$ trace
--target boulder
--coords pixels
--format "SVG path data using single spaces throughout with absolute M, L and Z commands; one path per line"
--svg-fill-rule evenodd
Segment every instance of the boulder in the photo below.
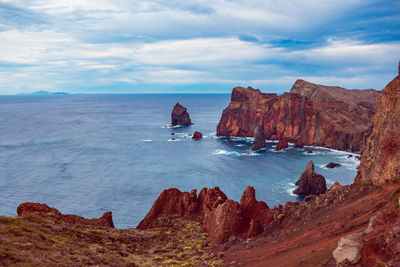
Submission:
M 340 167 L 343 165 L 337 163 L 331 162 L 329 162 L 326 166 L 325 164 L 325 168 L 331 168 L 329 169 Z
M 313 161 L 310 161 L 307 165 L 299 180 L 295 183 L 295 184 L 299 187 L 292 192 L 295 194 L 305 196 L 313 194 L 313 195 L 317 195 L 325 193 L 327 189 L 326 185 L 326 181 L 324 177 L 314 171 L 314 165 Z
M 56 209 L 48 206 L 49 205 L 38 203 L 27 202 L 19 205 L 17 211 L 18 216 L 21 216 L 29 214 L 34 214 L 46 218 L 50 218 L 63 221 L 67 223 L 84 225 L 88 225 L 108 227 L 114 228 L 113 220 L 111 211 L 104 213 L 100 218 L 88 219 L 84 218 L 80 216 L 68 214 L 66 215 L 63 214 Z
M 171 115 L 171 124 L 172 126 L 181 125 L 192 125 L 191 121 L 188 111 L 187 113 L 187 108 L 183 106 L 178 103 L 177 102 L 173 108 Z
M 363 247 L 364 243 L 363 236 L 364 238 L 364 233 L 354 233 L 347 236 L 343 237 L 339 240 L 337 248 L 332 253 L 336 261 L 339 265 L 344 264 L 355 264 L 360 261 L 361 257 L 361 251 Z
M 196 130 L 192 137 L 192 139 L 198 140 L 196 139 L 202 139 L 203 136 L 202 133 L 201 133 L 197 131 Z
M 281 139 L 280 137 L 279 141 L 276 146 L 275 150 L 277 151 L 288 148 L 288 142 L 286 137 L 285 136 L 281 136 Z
M 264 125 L 263 120 L 261 120 L 256 128 L 254 132 L 254 140 L 251 149 L 252 150 L 254 151 L 262 149 L 266 147 L 266 139 L 264 131 Z

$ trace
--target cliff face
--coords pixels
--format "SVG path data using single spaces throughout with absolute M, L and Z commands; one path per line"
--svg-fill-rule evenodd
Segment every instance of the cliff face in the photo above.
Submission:
M 265 94 L 256 89 L 239 87 L 233 89 L 230 103 L 223 113 L 217 128 L 217 136 L 231 136 L 246 137 L 253 136 L 256 125 L 263 119 L 264 123 L 264 131 L 267 139 L 277 140 L 283 136 L 287 137 L 288 141 L 301 145 L 314 145 L 355 152 L 363 149 L 371 126 L 370 122 L 375 111 L 376 102 L 382 93 L 372 90 L 349 90 L 338 87 L 330 87 L 310 83 L 299 79 L 293 86 L 290 92 L 279 96 L 275 94 Z
M 385 88 L 383 95 L 378 102 L 375 114 L 373 118 L 373 127 L 372 132 L 368 139 L 365 151 L 363 152 L 357 176 L 355 181 L 370 180 L 377 184 L 381 184 L 387 181 L 396 181 L 400 180 L 400 75 L 397 75 Z M 400 64 L 399 66 L 399 74 L 400 74 Z

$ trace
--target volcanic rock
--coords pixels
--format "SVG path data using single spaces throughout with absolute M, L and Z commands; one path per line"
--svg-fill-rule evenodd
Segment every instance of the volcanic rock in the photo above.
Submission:
M 38 203 L 26 202 L 18 205 L 17 212 L 18 216 L 22 216 L 28 214 L 34 214 L 43 217 L 47 218 L 51 218 L 73 224 L 88 225 L 109 227 L 114 228 L 111 211 L 104 213 L 100 218 L 88 219 L 75 215 L 64 215 L 56 209 L 48 206 L 49 205 Z
M 360 164 L 358 170 L 356 181 L 371 181 L 375 184 L 382 184 L 387 181 L 394 182 L 400 180 L 400 94 L 400 74 L 385 87 L 383 95 L 378 102 L 376 112 L 372 121 L 373 126 L 371 134 L 368 138 L 366 148 L 362 155 Z
M 181 125 L 192 125 L 191 121 L 188 111 L 187 113 L 187 108 L 183 106 L 178 103 L 177 102 L 173 108 L 171 115 L 171 124 L 172 126 Z
M 382 93 L 372 90 L 348 90 L 338 87 L 331 87 L 314 84 L 298 79 L 293 86 L 290 93 L 285 93 L 280 96 L 262 93 L 258 89 L 238 87 L 233 89 L 230 104 L 223 112 L 217 128 L 217 136 L 226 136 L 250 137 L 255 135 L 255 129 L 259 122 L 263 120 L 265 137 L 271 140 L 276 140 L 281 136 L 285 136 L 289 141 L 299 145 L 311 145 L 322 146 L 341 150 L 356 151 L 362 151 L 371 126 L 370 122 L 375 110 L 376 101 Z
M 345 264 L 349 263 L 351 264 L 355 264 L 360 261 L 361 257 L 361 250 L 363 246 L 364 242 L 363 241 L 363 233 L 354 233 L 347 236 L 341 238 L 338 243 L 338 247 L 332 252 L 333 256 L 338 264 Z
M 326 186 L 326 182 L 324 177 L 314 171 L 314 165 L 313 161 L 309 161 L 307 165 L 299 180 L 295 183 L 295 184 L 299 187 L 292 192 L 295 194 L 305 196 L 313 194 L 313 195 L 317 195 L 325 193 L 327 189 Z
M 325 164 L 325 168 L 331 168 L 329 169 L 340 167 L 343 165 L 337 163 L 331 162 L 329 162 L 326 166 Z
M 202 135 L 203 137 L 202 133 L 201 133 L 197 131 L 196 130 L 192 137 L 192 139 L 202 139 Z
M 275 150 L 277 151 L 288 148 L 288 142 L 286 137 L 284 136 L 282 136 L 279 140 L 279 141 L 276 146 Z
M 251 150 L 255 151 L 258 150 L 262 149 L 266 147 L 266 140 L 264 130 L 264 125 L 263 120 L 261 120 L 256 128 L 254 132 L 254 139 Z
M 268 224 L 272 219 L 269 213 L 268 214 L 269 209 L 268 205 L 262 201 L 257 201 L 255 197 L 255 191 L 254 187 L 247 186 L 241 197 L 240 201 L 240 205 L 243 211 L 244 222 L 247 226 L 253 219 L 264 225 Z

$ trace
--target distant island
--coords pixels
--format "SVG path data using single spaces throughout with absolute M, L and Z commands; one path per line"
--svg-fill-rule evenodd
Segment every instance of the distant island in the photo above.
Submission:
M 67 95 L 70 93 L 62 92 L 51 92 L 42 90 L 40 91 L 33 92 L 27 93 L 22 93 L 19 95 Z

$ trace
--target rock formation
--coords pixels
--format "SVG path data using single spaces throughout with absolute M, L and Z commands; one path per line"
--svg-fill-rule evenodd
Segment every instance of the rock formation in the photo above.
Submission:
M 258 89 L 238 87 L 233 89 L 230 104 L 223 112 L 217 128 L 217 136 L 226 136 L 249 137 L 254 136 L 256 127 L 260 121 L 264 120 L 264 130 L 266 138 L 272 140 L 277 140 L 284 135 L 289 141 L 299 145 L 311 145 L 322 146 L 341 150 L 356 151 L 362 151 L 371 126 L 370 122 L 375 110 L 376 101 L 382 93 L 372 90 L 348 90 L 338 87 L 331 87 L 314 84 L 301 80 L 297 80 L 289 93 L 281 95 L 261 93 Z
M 232 236 L 253 237 L 259 234 L 263 231 L 263 227 L 272 221 L 273 217 L 266 203 L 255 199 L 255 191 L 253 187 L 247 187 L 242 196 L 240 204 L 232 200 L 228 200 L 225 194 L 217 187 L 209 189 L 203 187 L 197 198 L 195 189 L 190 192 L 182 192 L 175 188 L 164 190 L 157 199 L 147 215 L 140 223 L 137 228 L 141 230 L 169 226 L 175 217 L 187 219 L 199 222 L 202 226 L 203 230 L 208 233 L 211 241 L 218 244 L 225 243 Z
M 400 181 L 400 93 L 400 73 L 385 87 L 383 95 L 378 102 L 375 114 L 372 121 L 373 125 L 372 132 L 367 141 L 367 145 L 365 150 L 362 154 L 361 160 L 356 181 L 365 181 L 369 180 L 376 184 L 381 184 L 387 181 Z
M 45 204 L 37 203 L 26 202 L 19 205 L 17 211 L 18 216 L 21 216 L 29 214 L 34 214 L 43 217 L 47 218 L 51 218 L 73 224 L 88 225 L 109 227 L 114 228 L 111 211 L 104 213 L 100 218 L 88 219 L 75 215 L 65 215 L 60 212 L 56 209 L 49 206 Z
M 172 126 L 181 125 L 192 125 L 191 121 L 188 111 L 187 113 L 187 108 L 186 108 L 178 103 L 177 102 L 173 108 L 171 115 L 171 124 Z
M 201 133 L 197 131 L 196 130 L 192 137 L 192 139 L 202 139 L 203 136 L 202 133 Z
M 279 138 L 279 142 L 277 144 L 275 149 L 276 151 L 280 151 L 280 150 L 288 148 L 288 142 L 286 137 L 285 136 L 281 136 L 283 137 Z
M 329 162 L 326 166 L 325 164 L 325 168 L 331 168 L 329 169 L 340 167 L 343 165 L 337 163 L 331 162 Z
M 299 187 L 292 192 L 295 194 L 305 196 L 313 194 L 313 195 L 317 195 L 325 193 L 327 189 L 326 186 L 326 182 L 324 177 L 314 171 L 314 165 L 313 161 L 309 161 L 307 165 L 299 180 L 295 183 L 295 184 Z
M 258 125 L 255 129 L 254 134 L 254 140 L 251 149 L 252 150 L 254 151 L 262 149 L 266 147 L 266 140 L 264 130 L 264 124 L 262 120 L 261 120 Z

